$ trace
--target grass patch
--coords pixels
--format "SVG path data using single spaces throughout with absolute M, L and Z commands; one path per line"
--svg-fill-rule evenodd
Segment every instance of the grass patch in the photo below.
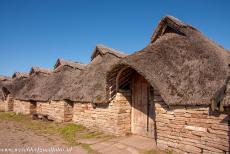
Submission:
M 85 149 L 88 153 L 89 154 L 99 154 L 99 153 L 91 148 L 89 144 L 86 144 L 82 143 L 81 145 L 83 149 Z
M 3 120 L 15 121 L 19 122 L 25 120 L 26 116 L 25 116 L 21 114 L 16 115 L 15 113 L 9 112 L 4 113 L 6 112 L 0 112 L 0 119 Z
M 145 151 L 144 154 L 156 154 L 158 153 L 154 150 L 148 150 L 150 151 Z
M 99 132 L 88 132 L 90 133 L 85 133 L 81 135 L 81 138 L 85 139 L 96 138 L 100 138 L 100 134 L 101 135 L 103 134 Z
M 67 141 L 71 144 L 77 144 L 76 139 L 76 133 L 79 131 L 81 131 L 85 129 L 82 125 L 73 124 L 69 123 L 71 124 L 67 124 L 60 128 L 59 127 L 59 131 L 58 129 L 60 135 Z
M 28 130 L 28 129 L 32 131 L 36 134 L 41 136 L 41 135 L 49 137 L 47 136 L 52 135 L 57 135 L 61 137 L 65 140 L 70 144 L 73 145 L 73 144 L 77 144 L 76 133 L 77 132 L 85 129 L 86 128 L 81 125 L 74 124 L 68 123 L 56 123 L 51 121 L 33 120 L 32 120 L 30 116 L 20 114 L 16 114 L 11 112 L 2 112 L 4 113 L 0 113 L 0 120 L 12 121 L 16 122 L 21 125 L 22 129 Z
M 173 149 L 172 151 L 171 149 L 167 151 L 167 154 L 173 154 Z

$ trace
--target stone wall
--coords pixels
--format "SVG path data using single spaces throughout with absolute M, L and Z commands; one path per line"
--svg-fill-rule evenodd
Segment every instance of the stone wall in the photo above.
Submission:
M 0 101 L 0 112 L 4 112 L 5 110 L 5 102 L 1 100 Z
M 156 113 L 155 122 L 156 120 L 157 136 L 157 146 L 161 149 L 168 150 L 172 150 L 178 153 L 229 153 L 229 146 L 230 142 L 229 135 L 230 137 L 229 115 L 225 114 L 221 114 L 216 112 L 212 112 L 208 106 L 193 106 L 195 107 L 182 106 L 168 107 L 158 95 L 158 98 L 154 100 Z
M 70 102 L 64 101 L 52 101 L 48 102 L 37 102 L 37 113 L 45 115 L 49 116 L 48 117 L 48 119 L 53 120 L 57 122 L 67 122 L 72 121 L 73 113 L 73 104 L 70 104 Z
M 36 111 L 38 114 L 49 115 L 50 111 L 50 106 L 49 102 L 37 102 L 36 107 L 37 105 L 36 110 Z
M 50 104 L 50 108 L 51 108 L 49 113 L 49 117 L 53 120 L 57 122 L 64 122 L 64 113 L 65 101 L 51 101 Z
M 14 100 L 14 104 L 13 111 L 14 112 L 18 114 L 18 113 L 25 114 L 30 114 L 36 111 L 36 104 L 32 102 L 28 101 Z
M 131 106 L 130 104 L 131 96 L 130 92 L 119 92 L 121 93 L 117 93 L 116 97 L 108 104 L 99 104 L 93 105 L 90 103 L 75 103 L 74 106 L 74 110 L 73 121 L 92 129 L 98 129 L 107 133 L 112 134 L 117 136 L 121 135 L 121 136 L 125 135 L 130 132 L 131 128 Z
M 8 111 L 13 111 L 14 104 L 14 100 L 12 96 L 10 94 L 8 95 L 7 96 L 6 100 L 4 100 L 5 105 L 5 109 L 6 113 Z

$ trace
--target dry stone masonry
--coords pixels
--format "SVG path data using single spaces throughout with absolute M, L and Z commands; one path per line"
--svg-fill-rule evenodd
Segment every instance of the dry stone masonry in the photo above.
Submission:
M 13 112 L 18 113 L 16 114 L 20 113 L 25 115 L 34 113 L 35 111 L 36 113 L 36 103 L 28 102 L 29 101 L 14 100 L 14 103 Z
M 131 110 L 131 96 L 130 92 L 119 92 L 121 93 L 117 93 L 116 97 L 108 104 L 98 104 L 94 105 L 90 103 L 78 103 L 78 102 L 74 104 L 74 110 L 73 121 L 83 125 L 89 128 L 102 130 L 103 131 L 108 133 L 111 134 L 119 136 L 123 136 L 130 132 Z
M 172 150 L 178 153 L 228 153 L 229 151 L 230 132 L 229 119 L 229 115 L 212 112 L 208 106 L 195 106 L 191 107 L 187 106 L 181 106 L 169 107 L 162 101 L 156 100 L 155 104 L 156 112 L 157 139 L 157 146 L 162 149 L 168 150 Z

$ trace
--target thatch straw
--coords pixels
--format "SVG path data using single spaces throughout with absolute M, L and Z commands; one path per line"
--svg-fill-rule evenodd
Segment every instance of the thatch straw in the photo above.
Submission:
M 74 68 L 75 69 L 76 68 L 80 70 L 83 70 L 85 66 L 85 64 L 82 64 L 78 62 L 75 62 L 67 60 L 62 59 L 58 59 L 55 64 L 54 68 L 54 72 L 60 71 L 62 68 L 63 67 L 65 66 Z
M 121 57 L 125 57 L 127 55 L 107 47 L 101 45 L 97 45 L 92 55 L 92 60 L 78 76 L 73 77 L 73 81 L 68 83 L 61 89 L 60 90 L 52 99 L 54 100 L 58 100 L 67 99 L 74 101 L 86 102 L 101 103 L 105 103 L 106 101 L 106 73 L 109 69 L 111 65 L 118 61 Z
M 35 74 L 40 74 L 38 73 L 46 74 L 50 74 L 53 72 L 51 70 L 44 68 L 36 67 L 32 67 L 30 71 L 30 75 Z
M 71 83 L 73 75 L 74 76 L 78 76 L 82 68 L 83 64 L 77 63 L 73 66 L 75 67 L 68 65 L 61 65 L 56 69 L 52 72 L 46 73 L 39 71 L 38 70 L 36 74 L 31 74 L 30 80 L 25 86 L 18 94 L 16 98 L 20 100 L 24 100 L 28 101 L 29 100 L 45 102 L 49 101 L 51 98 L 53 96 L 65 85 L 69 82 Z M 77 65 L 78 66 L 80 67 L 78 69 Z M 38 69 L 41 70 L 45 70 L 43 69 Z
M 12 76 L 13 80 L 15 78 L 28 78 L 29 76 L 29 74 L 28 73 L 20 72 L 15 72 Z
M 108 73 L 107 77 L 108 87 L 112 87 L 116 83 L 115 78 L 119 70 L 124 67 L 127 66 L 135 70 L 140 74 L 154 87 L 158 89 L 165 102 L 169 105 L 206 105 L 211 103 L 211 100 L 218 100 L 218 97 L 226 83 L 228 72 L 227 57 L 229 54 L 226 50 L 208 39 L 194 28 L 172 17 L 166 17 L 162 18 L 151 39 L 151 43 L 146 48 L 127 57 L 118 62 Z M 114 94 L 114 92 L 107 89 L 108 99 L 114 97 L 109 94 Z

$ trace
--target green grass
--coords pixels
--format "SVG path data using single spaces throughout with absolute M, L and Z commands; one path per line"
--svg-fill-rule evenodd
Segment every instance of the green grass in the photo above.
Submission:
M 99 132 L 87 132 L 83 134 L 82 133 L 81 138 L 85 139 L 96 138 L 100 138 L 100 134 L 101 135 L 103 134 Z
M 89 144 L 81 144 L 82 148 L 84 148 L 88 153 L 89 154 L 99 154 L 99 153 L 91 148 Z
M 52 140 L 49 135 L 57 135 L 64 139 L 69 144 L 73 146 L 78 145 L 82 146 L 89 154 L 98 154 L 98 152 L 92 149 L 89 144 L 79 143 L 78 144 L 78 139 L 82 138 L 86 139 L 95 138 L 107 137 L 108 136 L 104 136 L 104 134 L 100 132 L 91 132 L 83 126 L 78 124 L 68 123 L 56 123 L 51 121 L 33 120 L 32 120 L 30 116 L 20 114 L 16 114 L 11 112 L 0 112 L 0 120 L 11 121 L 18 123 L 21 127 L 15 129 L 29 130 L 33 131 L 36 134 L 41 136 L 46 136 L 51 143 L 53 141 Z M 78 137 L 77 137 L 76 133 L 79 133 Z M 153 154 L 151 153 L 145 153 L 148 154 Z M 26 141 L 22 141 L 25 142 L 26 145 Z
M 9 112 L 4 112 L 6 113 L 1 112 L 3 113 L 0 113 L 0 120 L 13 121 L 18 123 L 21 125 L 22 129 L 28 130 L 28 129 L 34 132 L 35 134 L 40 135 L 58 135 L 68 142 L 68 143 L 72 145 L 77 143 L 75 135 L 77 131 L 80 131 L 86 129 L 81 125 L 66 123 L 56 123 L 51 121 L 33 120 L 32 120 L 30 116 L 23 115 L 21 114 L 17 114 Z
M 148 150 L 150 151 L 145 151 L 144 154 L 156 154 L 158 153 L 154 150 Z
M 173 149 L 172 151 L 171 149 L 167 151 L 167 154 L 173 154 Z
M 85 129 L 82 125 L 73 124 L 69 123 L 71 124 L 67 124 L 58 129 L 59 134 L 67 141 L 71 144 L 77 144 L 76 139 L 77 141 L 76 137 L 76 133 L 79 131 L 81 131 Z
M 15 121 L 19 122 L 23 120 L 25 120 L 25 117 L 27 117 L 21 114 L 16 115 L 15 113 L 8 112 L 4 113 L 6 112 L 0 112 L 0 119 L 3 120 Z

